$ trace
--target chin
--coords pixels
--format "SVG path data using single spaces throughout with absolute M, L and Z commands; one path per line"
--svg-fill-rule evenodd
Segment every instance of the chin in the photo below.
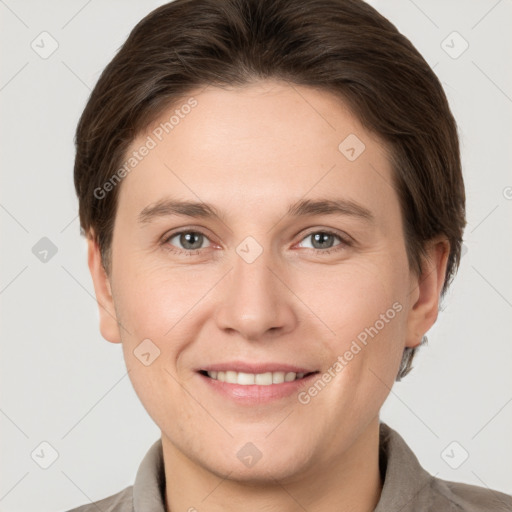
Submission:
M 260 487 L 265 484 L 275 484 L 276 479 L 281 482 L 286 481 L 291 481 L 301 472 L 299 466 L 284 460 L 282 464 L 275 461 L 268 461 L 264 464 L 262 458 L 254 467 L 240 467 L 242 464 L 230 464 L 221 468 L 217 467 L 215 472 L 221 478 L 240 483 L 249 486 L 256 486 Z
M 275 448 L 265 450 L 268 454 L 260 452 L 259 459 L 255 447 L 248 442 L 241 444 L 242 448 L 230 453 L 224 452 L 216 457 L 213 453 L 209 460 L 200 462 L 205 468 L 220 478 L 255 486 L 260 486 L 264 484 L 275 484 L 275 480 L 284 481 L 292 481 L 310 468 L 310 463 L 306 460 L 297 460 L 297 452 L 290 444 L 283 446 L 280 452 Z M 251 461 L 251 452 L 253 457 Z

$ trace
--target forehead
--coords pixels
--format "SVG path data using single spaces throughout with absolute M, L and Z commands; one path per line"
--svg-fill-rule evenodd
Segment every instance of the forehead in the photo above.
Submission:
M 350 199 L 384 204 L 398 201 L 392 183 L 390 163 L 385 145 L 366 129 L 339 98 L 323 90 L 275 81 L 267 81 L 235 88 L 207 87 L 193 91 L 165 111 L 146 131 L 134 140 L 126 156 L 150 146 L 125 178 L 119 201 L 140 210 L 167 193 L 186 198 L 234 205 L 242 196 L 244 209 L 252 208 L 257 212 L 264 206 L 284 199 L 308 196 L 332 194 L 334 190 L 350 195 Z

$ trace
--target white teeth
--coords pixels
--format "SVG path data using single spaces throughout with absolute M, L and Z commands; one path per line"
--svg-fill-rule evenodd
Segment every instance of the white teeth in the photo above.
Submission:
M 290 382 L 304 377 L 305 373 L 285 372 L 269 372 L 258 374 L 230 371 L 208 371 L 207 373 L 212 379 L 227 383 L 243 385 L 264 385 L 279 384 L 285 382 Z
M 238 372 L 231 371 L 226 373 L 226 382 L 231 383 L 236 383 L 244 385 L 251 385 L 255 383 L 255 375 L 253 374 Z
M 285 373 L 283 372 L 275 372 L 273 373 L 272 374 L 272 383 L 275 384 L 279 384 L 284 382 L 285 378 Z
M 269 385 L 273 383 L 272 374 L 272 372 L 265 372 L 267 373 L 259 374 L 255 374 L 254 377 L 254 384 L 261 385 Z
M 225 374 L 225 381 L 228 382 L 236 382 L 237 376 L 237 372 L 233 371 L 226 371 Z
M 292 372 L 289 372 L 285 374 L 285 382 L 289 382 L 295 380 L 296 376 L 297 376 L 296 373 Z

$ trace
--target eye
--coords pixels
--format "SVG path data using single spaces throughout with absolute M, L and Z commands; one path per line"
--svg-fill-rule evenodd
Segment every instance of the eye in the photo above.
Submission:
M 325 230 L 320 230 L 309 233 L 301 240 L 307 240 L 308 238 L 312 240 L 310 247 L 306 247 L 320 252 L 321 253 L 328 253 L 332 252 L 328 249 L 340 250 L 350 245 L 350 241 L 337 233 Z M 333 240 L 337 238 L 340 242 L 337 244 L 333 245 Z
M 171 250 L 176 252 L 196 254 L 194 251 L 204 248 L 203 245 L 204 241 L 210 241 L 203 233 L 190 230 L 171 234 L 170 236 L 166 237 L 162 244 L 166 245 Z M 173 244 L 178 244 L 182 247 L 177 247 Z M 175 238 L 176 242 L 172 243 Z
M 201 250 L 211 246 L 211 244 L 207 236 L 198 231 L 190 230 L 185 230 L 171 234 L 163 239 L 162 243 L 165 248 L 173 252 L 182 254 L 191 255 L 199 254 Z M 319 230 L 308 233 L 302 240 L 301 243 L 309 238 L 312 242 L 309 247 L 304 248 L 311 249 L 320 254 L 328 254 L 334 251 L 342 250 L 351 245 L 350 238 L 328 230 Z M 337 244 L 333 242 L 336 239 L 340 240 Z M 207 242 L 206 246 L 203 245 Z

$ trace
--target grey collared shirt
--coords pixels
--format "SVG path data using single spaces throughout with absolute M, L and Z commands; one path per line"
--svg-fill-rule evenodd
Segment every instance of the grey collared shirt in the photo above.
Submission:
M 380 427 L 380 466 L 384 481 L 381 496 L 373 512 L 512 512 L 512 496 L 482 487 L 442 480 L 431 475 L 421 467 L 416 457 L 400 435 L 382 421 Z M 161 438 L 152 445 L 142 461 L 136 474 L 135 483 L 116 494 L 96 502 L 73 509 L 67 512 L 145 512 L 165 512 L 165 479 Z

